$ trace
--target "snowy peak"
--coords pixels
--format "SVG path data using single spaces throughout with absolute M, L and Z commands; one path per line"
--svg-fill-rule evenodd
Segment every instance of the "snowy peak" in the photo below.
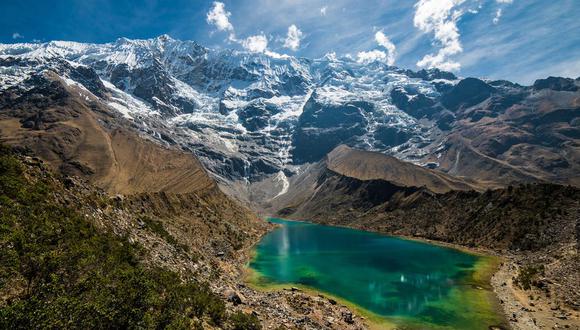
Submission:
M 107 44 L 89 44 L 61 41 L 38 44 L 0 45 L 0 92 L 20 93 L 34 86 L 34 76 L 50 71 L 88 90 L 110 108 L 129 120 L 134 127 L 161 143 L 172 144 L 196 154 L 213 174 L 225 182 L 237 181 L 254 182 L 270 175 L 292 175 L 304 163 L 318 161 L 341 143 L 363 150 L 376 151 L 421 165 L 461 174 L 473 171 L 461 156 L 471 152 L 494 164 L 488 168 L 502 168 L 503 173 L 523 170 L 513 177 L 545 176 L 546 169 L 554 164 L 575 164 L 574 152 L 549 154 L 550 164 L 539 164 L 530 174 L 518 161 L 524 153 L 520 150 L 511 150 L 511 142 L 539 144 L 546 139 L 532 137 L 536 132 L 521 133 L 524 126 L 516 127 L 512 120 L 541 114 L 533 110 L 540 102 L 544 113 L 574 107 L 578 83 L 570 79 L 552 78 L 540 81 L 532 88 L 503 81 L 487 81 L 471 78 L 461 80 L 451 73 L 435 69 L 415 71 L 401 69 L 378 62 L 364 63 L 330 54 L 320 59 L 311 59 L 205 48 L 194 41 L 182 41 L 164 35 L 145 40 L 119 39 Z M 569 122 L 553 126 L 563 131 L 550 141 L 574 140 L 574 126 Z M 551 118 L 577 118 L 574 110 Z M 478 140 L 479 136 L 493 138 L 496 144 Z M 510 139 L 494 138 L 498 133 L 510 135 Z M 504 160 L 513 158 L 514 164 L 506 165 Z

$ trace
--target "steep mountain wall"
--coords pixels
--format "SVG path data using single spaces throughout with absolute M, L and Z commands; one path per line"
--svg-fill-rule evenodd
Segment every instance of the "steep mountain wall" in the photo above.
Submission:
M 40 82 L 33 77 L 48 71 L 56 73 L 67 83 L 88 91 L 107 108 L 130 121 L 136 130 L 163 144 L 194 153 L 212 175 L 231 191 L 244 191 L 240 186 L 260 182 L 282 171 L 287 177 L 296 174 L 300 165 L 318 161 L 342 143 L 361 150 L 375 151 L 454 175 L 483 180 L 489 185 L 505 185 L 514 182 L 546 181 L 579 185 L 579 128 L 580 80 L 553 77 L 538 80 L 533 86 L 522 86 L 505 81 L 493 81 L 470 78 L 461 79 L 450 73 L 434 69 L 415 72 L 384 65 L 378 62 L 362 64 L 347 58 L 326 57 L 317 59 L 287 57 L 277 58 L 262 54 L 208 49 L 194 42 L 174 40 L 166 36 L 145 40 L 131 40 L 123 38 L 108 44 L 88 44 L 55 41 L 43 44 L 0 45 L 0 92 L 18 94 L 35 87 Z

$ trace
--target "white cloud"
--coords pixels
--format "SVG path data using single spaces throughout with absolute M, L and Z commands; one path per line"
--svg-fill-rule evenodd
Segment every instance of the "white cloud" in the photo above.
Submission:
M 493 24 L 498 24 L 503 13 L 503 9 L 502 8 L 498 8 L 496 11 L 495 17 L 493 19 Z M 509 5 L 513 3 L 513 0 L 496 0 L 497 3 L 501 5 Z
M 439 49 L 437 53 L 425 55 L 421 60 L 417 62 L 417 66 L 422 67 L 432 68 L 436 67 L 444 70 L 455 71 L 459 70 L 461 66 L 458 62 L 453 61 L 448 57 L 461 53 L 463 50 L 460 40 L 460 34 L 456 23 L 465 11 L 456 8 L 466 0 L 419 0 L 415 5 L 414 26 L 425 33 L 433 33 L 435 42 Z
M 365 64 L 371 63 L 376 61 L 385 63 L 388 65 L 394 65 L 395 61 L 396 53 L 396 47 L 385 34 L 381 31 L 377 31 L 374 36 L 376 41 L 379 46 L 383 47 L 386 51 L 381 50 L 377 49 L 369 51 L 362 51 L 357 54 L 356 62 L 360 63 Z
M 387 54 L 383 51 L 379 50 L 373 50 L 371 51 L 363 51 L 358 53 L 357 56 L 357 61 L 358 63 L 367 64 L 378 61 L 381 62 L 387 62 L 387 58 L 388 58 Z
M 303 35 L 302 31 L 295 25 L 294 24 L 290 26 L 289 26 L 286 39 L 283 46 L 290 49 L 294 51 L 298 50 L 300 46 L 301 39 Z
M 240 45 L 247 51 L 257 53 L 261 53 L 274 58 L 287 58 L 288 55 L 276 53 L 268 49 L 268 38 L 263 33 L 245 38 L 240 38 L 236 37 L 235 29 L 229 20 L 231 13 L 226 11 L 225 4 L 216 0 L 206 16 L 207 23 L 215 26 L 218 31 L 222 31 L 229 32 L 228 40 Z M 288 28 L 288 35 L 285 41 L 285 46 L 294 49 L 299 47 L 302 33 L 294 24 Z
M 244 48 L 250 52 L 263 53 L 267 50 L 268 45 L 268 41 L 265 35 L 256 35 L 255 36 L 251 36 L 243 40 L 242 41 L 241 43 Z
M 375 33 L 375 39 L 378 44 L 383 47 L 387 50 L 386 57 L 386 63 L 389 65 L 394 65 L 395 61 L 396 53 L 396 47 L 390 40 L 382 31 L 379 31 Z
M 229 16 L 231 16 L 231 13 L 225 10 L 225 5 L 221 2 L 214 2 L 211 10 L 207 14 L 206 19 L 207 23 L 215 26 L 218 31 L 227 31 L 233 34 L 234 29 L 233 25 L 229 22 Z
M 498 10 L 497 8 L 496 14 L 493 20 L 494 25 L 495 24 L 498 24 L 500 19 L 502 15 L 502 10 L 500 7 Z
M 326 6 L 325 6 L 320 9 L 320 13 L 322 16 L 326 16 L 328 7 Z
M 14 32 L 12 35 L 12 39 L 15 39 L 13 40 L 24 38 L 24 36 L 17 32 Z

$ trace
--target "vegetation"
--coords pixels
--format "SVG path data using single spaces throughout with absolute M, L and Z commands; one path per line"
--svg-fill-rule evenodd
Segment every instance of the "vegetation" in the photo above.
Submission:
M 251 314 L 247 314 L 240 312 L 238 312 L 231 315 L 230 318 L 232 325 L 233 330 L 260 330 L 261 328 L 260 322 L 256 316 Z
M 530 290 L 534 286 L 538 286 L 537 277 L 544 274 L 544 265 L 529 265 L 523 267 L 519 270 L 518 274 L 514 281 L 516 285 L 525 290 Z
M 211 291 L 207 285 L 194 282 L 184 282 L 173 272 L 160 268 L 144 266 L 140 261 L 143 252 L 141 248 L 120 237 L 99 230 L 83 215 L 72 209 L 61 205 L 60 186 L 51 176 L 42 171 L 28 171 L 10 149 L 0 146 L 0 329 L 57 328 L 108 329 L 113 328 L 164 328 L 181 329 L 198 327 L 206 322 L 218 327 L 228 321 L 223 301 Z M 232 324 L 238 324 L 236 329 L 259 329 L 258 321 L 235 313 L 232 317 Z M 161 232 L 163 238 L 169 235 L 162 227 L 147 223 L 152 230 Z
M 189 251 L 189 247 L 187 245 L 181 244 L 166 230 L 161 222 L 153 219 L 147 216 L 143 216 L 139 219 L 144 223 L 145 227 L 163 239 L 170 244 L 174 246 L 178 249 L 184 251 Z

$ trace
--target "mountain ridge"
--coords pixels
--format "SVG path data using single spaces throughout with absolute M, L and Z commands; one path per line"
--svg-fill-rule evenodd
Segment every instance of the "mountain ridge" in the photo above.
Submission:
M 87 90 L 111 109 L 126 118 L 143 134 L 160 143 L 194 153 L 222 186 L 232 187 L 256 183 L 281 172 L 287 177 L 297 173 L 305 163 L 318 161 L 338 145 L 345 144 L 361 150 L 376 151 L 457 176 L 472 177 L 497 185 L 543 180 L 580 185 L 577 173 L 580 156 L 578 137 L 579 79 L 551 78 L 537 81 L 533 86 L 523 86 L 504 81 L 494 81 L 471 78 L 461 79 L 450 73 L 437 70 L 411 71 L 388 66 L 377 62 L 363 65 L 351 59 L 328 56 L 318 60 L 204 48 L 196 42 L 174 40 L 165 35 L 154 39 L 134 40 L 123 38 L 109 44 L 87 44 L 66 42 L 0 45 L 0 89 L 18 94 L 34 85 L 34 76 L 46 70 L 53 71 L 67 81 Z

